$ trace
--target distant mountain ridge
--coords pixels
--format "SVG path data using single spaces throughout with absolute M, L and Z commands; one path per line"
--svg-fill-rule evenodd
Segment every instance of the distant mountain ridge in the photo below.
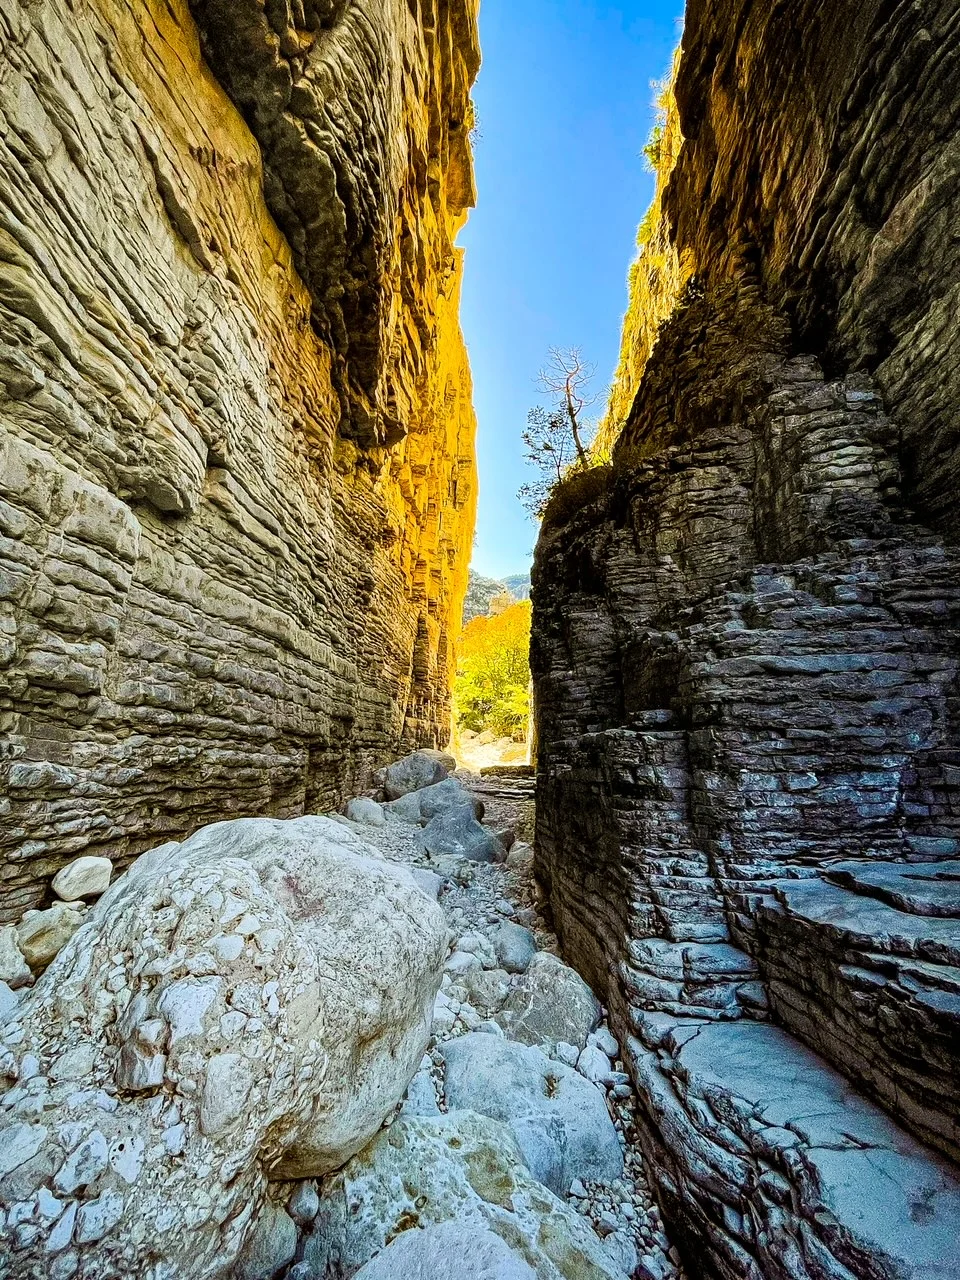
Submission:
M 528 572 L 511 575 L 503 579 L 503 583 L 516 601 L 530 599 L 531 589 L 531 574 Z
M 505 594 L 511 596 L 511 602 L 530 599 L 530 572 L 514 574 L 498 580 L 482 576 L 471 569 L 469 576 L 469 583 L 464 605 L 463 618 L 464 625 L 476 617 L 489 615 L 491 602 L 497 597 Z

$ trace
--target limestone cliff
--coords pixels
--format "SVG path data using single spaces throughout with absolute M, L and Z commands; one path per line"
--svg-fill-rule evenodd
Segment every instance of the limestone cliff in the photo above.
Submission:
M 457 318 L 461 257 L 453 242 L 472 199 L 469 86 L 477 69 L 476 0 L 226 5 L 159 0 L 1 0 L 0 12 L 0 557 L 3 919 L 34 904 L 64 857 L 85 850 L 121 857 L 225 815 L 290 815 L 333 803 L 402 745 L 437 745 L 447 734 L 452 649 L 466 585 L 476 492 L 470 378 Z
M 960 246 L 960 6 L 955 1 L 778 5 L 771 0 L 694 0 L 689 6 L 657 199 L 633 279 L 622 361 L 606 425 L 612 461 L 563 485 L 545 518 L 534 570 L 533 664 L 539 727 L 537 864 L 564 948 L 608 1002 L 643 1100 L 643 1139 L 662 1203 L 695 1273 L 738 1280 L 960 1276 L 955 1214 L 960 1146 L 957 1045 L 960 1014 L 960 611 L 955 434 Z

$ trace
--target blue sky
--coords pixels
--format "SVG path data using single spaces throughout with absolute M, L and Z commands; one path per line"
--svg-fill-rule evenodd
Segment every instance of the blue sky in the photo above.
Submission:
M 479 203 L 459 241 L 467 249 L 462 318 L 473 370 L 479 426 L 480 505 L 473 564 L 480 573 L 496 577 L 527 568 L 538 530 L 514 496 L 527 474 L 520 437 L 528 409 L 539 400 L 535 380 L 551 346 L 579 345 L 598 367 L 597 388 L 607 385 L 616 365 L 629 266 L 635 252 L 635 232 L 654 190 L 641 153 L 655 117 L 651 82 L 664 76 L 680 33 L 681 0 L 481 0 L 481 39 L 484 61 L 474 94 L 481 132 L 475 148 Z

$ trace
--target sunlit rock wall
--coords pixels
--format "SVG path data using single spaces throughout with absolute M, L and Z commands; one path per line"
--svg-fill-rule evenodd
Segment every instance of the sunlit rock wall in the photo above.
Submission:
M 960 271 L 960 3 L 775 4 L 770 0 L 695 0 L 689 5 L 656 202 L 632 278 L 622 357 L 599 451 L 610 460 L 562 484 L 545 517 L 535 561 L 532 657 L 538 722 L 537 866 L 564 950 L 607 1002 L 642 1100 L 641 1136 L 661 1203 L 693 1273 L 731 1280 L 897 1280 L 960 1276 L 958 1040 L 960 1009 L 960 574 L 956 436 Z
M 451 654 L 465 591 L 476 490 L 470 376 L 457 318 L 461 259 L 453 241 L 472 200 L 468 89 L 477 69 L 476 2 L 296 5 L 301 30 L 276 6 L 230 5 L 226 43 L 216 4 L 196 4 L 206 44 L 183 0 L 0 0 L 0 811 L 0 912 L 9 919 L 36 902 L 64 857 L 85 850 L 121 858 L 217 818 L 252 813 L 286 816 L 330 804 L 401 747 L 440 743 L 448 733 Z

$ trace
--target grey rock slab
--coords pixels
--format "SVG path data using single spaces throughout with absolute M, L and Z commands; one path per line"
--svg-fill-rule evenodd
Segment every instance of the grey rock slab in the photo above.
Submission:
M 550 953 L 542 952 L 536 954 L 514 989 L 497 1018 L 510 1037 L 529 1045 L 564 1042 L 582 1050 L 591 1031 L 598 1025 L 601 1015 L 601 1006 L 589 987 L 575 971 Z
M 835 1220 L 847 1258 L 885 1258 L 885 1273 L 910 1280 L 960 1278 L 960 1180 L 956 1168 L 920 1144 L 853 1088 L 842 1076 L 785 1032 L 766 1023 L 707 1023 L 678 1050 L 674 1072 L 684 1080 L 684 1091 L 709 1100 L 711 1107 L 745 1140 L 762 1145 L 769 1132 L 771 1152 L 780 1145 L 775 1135 L 785 1133 L 795 1154 L 784 1168 L 795 1185 L 794 1200 L 806 1221 Z M 732 1177 L 736 1162 L 726 1165 Z
M 509 973 L 519 974 L 526 971 L 536 952 L 536 941 L 532 932 L 522 926 L 509 922 L 504 922 L 495 928 L 489 937 L 499 966 Z
M 388 800 L 395 800 L 411 792 L 442 782 L 457 766 L 454 758 L 444 753 L 427 750 L 422 750 L 410 754 L 388 766 L 382 771 L 383 789 Z
M 470 808 L 463 806 L 458 806 L 441 811 L 429 821 L 423 830 L 421 838 L 423 846 L 427 852 L 437 855 L 453 855 L 484 863 L 502 862 L 505 856 L 503 846 L 495 836 L 478 822 Z
M 902 911 L 923 916 L 960 918 L 960 859 L 934 863 L 907 864 L 901 863 L 853 862 L 831 864 L 823 870 L 825 878 L 859 894 L 875 897 Z
M 498 1236 L 484 1226 L 447 1222 L 423 1229 L 412 1229 L 404 1232 L 358 1272 L 353 1280 L 452 1280 L 453 1276 L 460 1280 L 536 1280 L 536 1272 Z
M 444 1091 L 449 1110 L 472 1110 L 509 1125 L 532 1174 L 557 1194 L 565 1195 L 573 1181 L 610 1182 L 623 1175 L 623 1155 L 603 1094 L 573 1069 L 553 1061 L 537 1049 L 482 1033 L 473 1033 L 444 1044 Z
M 386 822 L 383 806 L 369 797 L 359 797 L 349 800 L 344 809 L 344 814 L 350 821 L 363 825 L 368 825 L 374 827 L 383 827 Z
M 871 950 L 918 956 L 933 955 L 939 962 L 960 966 L 960 929 L 954 919 L 904 912 L 877 898 L 866 897 L 821 879 L 777 882 L 776 899 L 785 911 L 842 934 Z

